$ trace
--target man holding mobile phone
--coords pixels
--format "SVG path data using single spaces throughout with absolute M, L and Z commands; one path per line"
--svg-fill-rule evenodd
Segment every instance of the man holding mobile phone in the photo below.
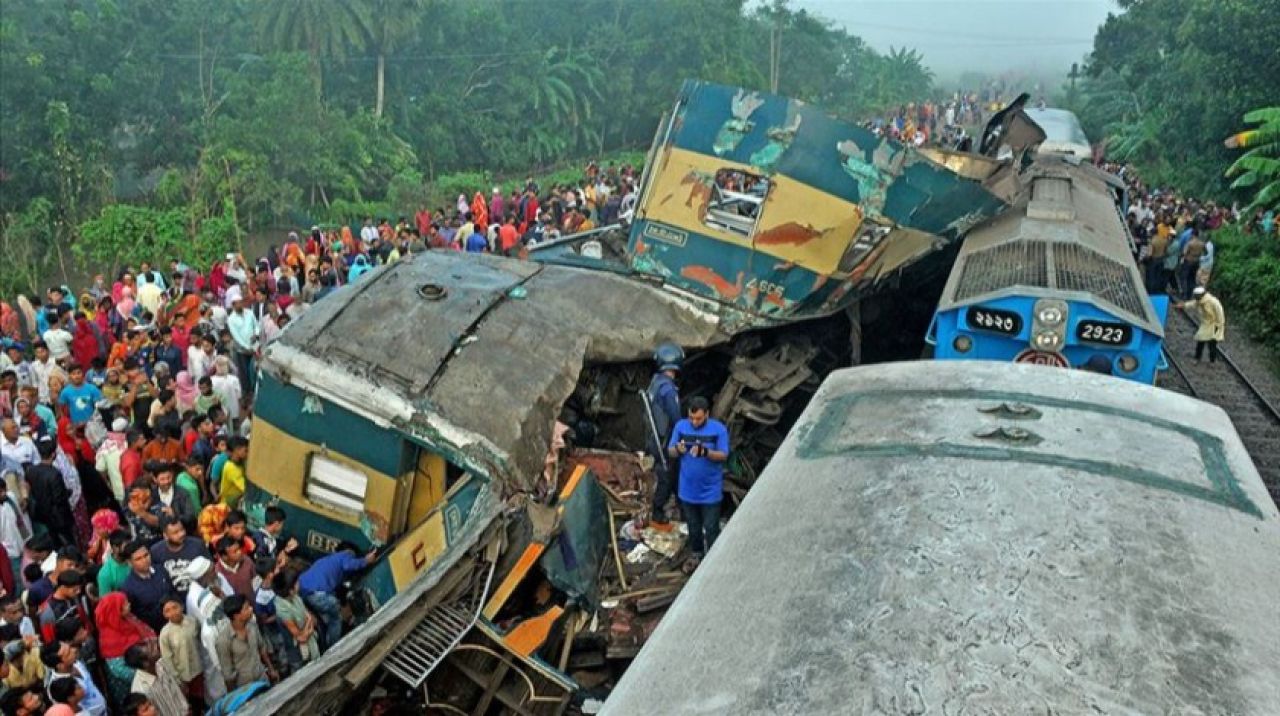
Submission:
M 710 549 L 720 531 L 719 519 L 723 490 L 723 465 L 729 453 L 729 433 L 723 423 L 709 417 L 709 403 L 703 396 L 691 398 L 688 405 L 688 417 L 679 421 L 673 429 L 667 448 L 670 457 L 679 457 L 678 497 L 688 526 L 691 550 L 696 563 Z

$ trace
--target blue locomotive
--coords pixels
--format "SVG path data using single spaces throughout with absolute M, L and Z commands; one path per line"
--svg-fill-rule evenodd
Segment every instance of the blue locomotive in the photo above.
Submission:
M 1026 196 L 1000 216 L 971 230 L 960 250 L 941 297 L 925 342 L 933 346 L 934 358 L 1009 361 L 1085 369 L 1151 384 L 1165 364 L 1161 353 L 1168 302 L 1165 296 L 1148 296 L 1133 254 L 1133 242 L 1121 214 L 1124 185 L 1112 176 L 1072 156 L 1054 156 L 1041 151 L 1031 168 Z

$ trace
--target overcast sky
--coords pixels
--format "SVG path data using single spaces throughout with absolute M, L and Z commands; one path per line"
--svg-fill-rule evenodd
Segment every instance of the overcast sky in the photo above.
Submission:
M 792 5 L 833 20 L 881 51 L 904 46 L 917 48 L 940 81 L 955 78 L 963 71 L 972 70 L 990 73 L 1015 68 L 1034 76 L 1062 76 L 1090 50 L 1095 32 L 1109 12 L 1120 12 L 1112 0 L 792 0 Z

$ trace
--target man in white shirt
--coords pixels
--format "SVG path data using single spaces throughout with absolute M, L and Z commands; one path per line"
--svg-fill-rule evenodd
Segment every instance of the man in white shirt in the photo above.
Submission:
M 361 240 L 367 245 L 372 244 L 379 236 L 376 226 L 374 225 L 372 217 L 366 217 L 364 224 L 360 232 Z
M 237 299 L 232 305 L 232 310 L 227 319 L 227 327 L 233 340 L 233 356 L 241 387 L 241 393 L 247 395 L 252 393 L 253 385 L 253 358 L 258 347 L 259 331 L 259 324 L 253 313 L 245 309 L 243 300 Z
M 228 286 L 225 291 L 224 296 L 224 305 L 227 309 L 233 307 L 234 303 L 243 299 L 243 290 L 239 282 L 228 277 Z
M 193 381 L 197 382 L 203 377 L 211 374 L 213 362 L 215 356 L 215 340 L 212 336 L 206 335 L 201 337 L 196 341 L 192 342 L 187 351 L 187 369 Z
M 164 290 L 159 283 L 153 283 L 141 284 L 140 282 L 136 294 L 137 302 L 148 312 L 152 313 L 153 315 L 157 313 L 164 300 Z
M 31 363 L 31 373 L 32 381 L 37 389 L 39 401 L 47 405 L 51 403 L 49 387 L 49 380 L 52 375 L 63 372 L 54 359 L 47 345 L 42 341 L 34 343 L 35 358 Z
M 66 315 L 62 315 L 43 333 L 42 337 L 54 362 L 70 355 L 70 347 L 74 336 L 65 329 Z

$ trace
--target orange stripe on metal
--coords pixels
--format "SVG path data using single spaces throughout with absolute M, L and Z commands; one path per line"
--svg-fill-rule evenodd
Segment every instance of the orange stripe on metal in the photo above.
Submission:
M 566 484 L 559 495 L 559 500 L 562 501 L 568 498 L 576 488 L 585 473 L 587 468 L 582 465 L 578 465 L 574 470 Z
M 554 606 L 541 615 L 525 620 L 515 627 L 503 640 L 506 645 L 512 652 L 524 657 L 528 657 L 542 645 L 546 640 L 557 619 L 563 614 L 564 610 L 561 606 Z
M 485 608 L 483 614 L 487 619 L 492 619 L 545 550 L 546 545 L 541 543 L 533 543 L 528 545 L 515 565 L 495 592 Z

